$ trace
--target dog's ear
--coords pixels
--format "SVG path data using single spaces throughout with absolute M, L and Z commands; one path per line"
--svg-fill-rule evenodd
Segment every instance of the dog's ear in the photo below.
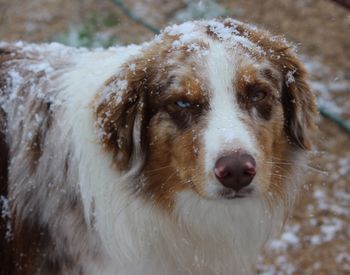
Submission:
M 143 65 L 132 63 L 131 65 L 125 64 L 119 73 L 108 80 L 106 82 L 96 98 L 95 108 L 97 124 L 98 137 L 104 147 L 113 154 L 114 162 L 119 170 L 125 171 L 131 168 L 136 162 L 142 165 L 146 155 L 147 147 L 147 126 L 149 119 L 147 104 L 147 84 L 148 80 L 147 75 L 147 71 Z
M 282 94 L 282 102 L 284 111 L 285 123 L 285 130 L 291 142 L 302 149 L 311 150 L 311 144 L 309 134 L 310 130 L 315 129 L 315 124 L 314 120 L 317 113 L 317 108 L 314 94 L 311 91 L 306 79 L 307 75 L 306 70 L 291 49 L 288 47 L 279 52 L 275 61 L 283 75 Z

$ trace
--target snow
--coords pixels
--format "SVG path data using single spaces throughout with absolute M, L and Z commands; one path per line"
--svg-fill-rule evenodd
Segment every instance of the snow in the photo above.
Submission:
M 134 63 L 130 64 L 129 63 L 128 67 L 130 71 L 134 73 L 136 69 L 136 64 Z
M 11 101 L 16 99 L 17 98 L 17 94 L 19 89 L 22 84 L 23 79 L 22 77 L 16 70 L 12 69 L 8 71 L 8 75 L 11 79 L 12 83 L 11 81 L 13 93 L 10 94 L 10 96 L 9 100 Z
M 202 48 L 194 42 L 204 38 L 206 38 L 202 35 L 206 32 L 206 27 L 217 36 L 219 40 L 223 42 L 228 48 L 232 48 L 240 46 L 250 51 L 256 52 L 261 55 L 264 55 L 265 53 L 262 48 L 258 45 L 254 43 L 244 36 L 243 36 L 237 31 L 236 26 L 241 23 L 234 20 L 230 20 L 231 26 L 226 26 L 221 22 L 217 20 L 205 20 L 207 21 L 202 21 L 186 22 L 182 24 L 177 25 L 177 24 L 165 28 L 162 34 L 166 34 L 172 36 L 179 37 L 172 43 L 173 49 L 177 49 L 184 45 L 190 44 L 190 50 L 197 50 Z M 254 28 L 253 25 L 249 27 Z
M 327 193 L 323 190 L 316 189 L 314 193 L 314 196 L 317 202 L 318 209 L 323 210 L 327 210 L 337 215 L 350 215 L 350 210 L 347 208 L 343 207 L 340 205 L 333 204 L 333 203 L 328 201 L 328 197 Z M 345 193 L 346 194 L 343 193 L 344 196 L 348 195 Z
M 11 217 L 11 213 L 9 204 L 9 200 L 4 196 L 0 196 L 1 212 L 1 217 L 4 218 Z
M 338 231 L 342 230 L 344 224 L 343 223 L 341 220 L 334 218 L 332 219 L 325 219 L 325 224 L 322 225 L 320 229 L 322 241 L 325 242 L 329 242 L 333 240 L 334 240 L 335 236 Z
M 179 47 L 179 46 L 193 41 L 201 37 L 202 36 L 202 32 L 198 29 L 195 23 L 191 22 L 187 22 L 179 25 L 175 25 L 165 28 L 164 33 L 166 33 L 170 35 L 171 36 L 179 36 L 179 39 L 174 46 Z
M 4 219 L 6 222 L 6 230 L 5 237 L 7 240 L 11 240 L 12 236 L 11 220 L 10 220 L 12 216 L 11 213 L 10 204 L 8 198 L 5 198 L 7 197 L 1 195 L 0 198 L 0 205 L 1 215 L 1 219 Z
M 277 270 L 279 269 L 272 265 L 265 265 L 261 263 L 258 266 L 259 271 L 258 274 L 263 275 L 284 275 L 289 274 L 287 275 L 295 274 L 296 268 L 294 265 L 289 262 L 287 257 L 286 257 L 282 255 L 276 257 L 276 264 L 278 267 L 282 267 L 282 270 Z M 260 261 L 262 260 L 261 258 Z
M 28 66 L 27 65 L 27 69 L 35 73 L 42 72 L 49 73 L 53 72 L 53 68 L 51 67 L 49 63 L 45 62 L 42 63 L 34 64 L 32 64 Z
M 300 242 L 300 238 L 298 237 L 298 233 L 301 227 L 297 225 L 293 226 L 288 226 L 288 224 L 284 230 L 284 231 L 279 239 L 275 239 L 271 241 L 268 245 L 268 249 L 271 251 L 285 251 L 290 247 L 295 247 L 299 246 Z
M 336 191 L 335 193 L 335 197 L 341 200 L 346 201 L 349 203 L 350 203 L 350 193 L 346 193 L 341 191 Z
M 286 232 L 282 234 L 281 240 L 290 245 L 295 246 L 293 245 L 298 245 L 299 243 L 299 239 L 295 233 L 291 232 Z
M 338 263 L 339 262 L 340 262 L 344 260 L 350 261 L 350 255 L 345 253 L 341 253 L 343 254 L 339 254 L 336 258 Z
M 223 23 L 218 21 L 212 20 L 209 24 L 209 29 L 218 36 L 220 40 L 225 42 L 229 44 L 232 48 L 238 45 L 240 45 L 248 50 L 253 51 L 258 51 L 260 55 L 261 54 L 265 54 L 264 53 L 263 49 L 259 46 L 250 41 L 249 39 L 243 36 L 241 36 L 234 26 L 236 26 L 235 21 L 230 22 L 233 23 L 233 27 L 228 27 L 223 24 Z
M 65 58 L 70 55 L 74 52 L 78 52 L 82 53 L 84 52 L 88 52 L 88 49 L 84 48 L 74 48 L 66 46 L 56 42 L 47 43 L 39 44 L 30 44 L 22 41 L 18 41 L 12 44 L 3 43 L 0 47 L 3 46 L 14 45 L 12 46 L 18 47 L 21 51 L 29 53 L 49 53 L 54 56 L 59 57 L 65 57 Z
M 316 94 L 318 106 L 325 109 L 334 114 L 340 116 L 346 113 L 350 106 L 350 102 L 339 102 L 335 96 L 336 93 L 346 92 L 350 90 L 350 80 L 345 77 L 342 72 L 336 72 L 335 78 L 334 75 L 328 67 L 319 60 L 311 59 L 305 56 L 300 56 L 310 76 L 309 84 L 313 92 Z
M 15 68 L 13 68 L 7 71 L 7 83 L 4 87 L 5 90 L 9 86 L 12 91 L 8 96 L 6 92 L 0 97 L 0 105 L 6 112 L 8 104 L 5 104 L 6 102 L 9 103 L 15 100 L 24 100 L 18 94 L 19 91 L 22 85 L 24 85 L 24 76 Z M 28 60 L 28 63 L 22 66 L 21 70 L 22 69 L 36 73 L 40 73 L 42 72 L 46 75 L 40 75 L 46 79 L 45 80 L 49 81 L 48 75 L 54 71 L 48 62 L 40 62 L 35 63 Z M 61 104 L 49 95 L 44 93 L 41 89 L 33 86 L 30 87 L 29 92 L 34 95 L 38 98 L 42 99 L 46 98 L 52 102 L 56 104 Z M 36 81 L 33 79 L 29 79 L 25 81 L 31 82 Z M 20 104 L 18 108 L 20 110 L 24 108 Z
M 339 174 L 342 176 L 350 176 L 350 158 L 342 158 L 338 160 L 339 166 L 340 166 L 339 170 Z
M 295 70 L 293 71 L 288 71 L 286 75 L 286 82 L 287 88 L 291 83 L 295 82 L 294 76 L 293 76 L 296 71 Z

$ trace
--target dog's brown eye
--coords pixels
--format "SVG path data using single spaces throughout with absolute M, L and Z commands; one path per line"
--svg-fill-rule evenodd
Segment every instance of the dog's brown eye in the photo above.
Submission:
M 250 100 L 253 102 L 257 102 L 263 100 L 266 96 L 267 94 L 265 90 L 259 89 L 255 89 L 257 90 L 252 91 L 250 95 Z
M 183 100 L 179 100 L 175 102 L 176 105 L 181 108 L 187 108 L 191 107 L 191 103 L 187 101 Z

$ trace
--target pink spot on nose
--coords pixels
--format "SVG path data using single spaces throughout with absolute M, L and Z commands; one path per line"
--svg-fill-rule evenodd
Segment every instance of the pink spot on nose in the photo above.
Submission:
M 244 173 L 249 175 L 254 176 L 256 175 L 256 167 L 252 162 L 248 161 L 243 165 L 245 166 L 244 171 Z
M 227 176 L 229 173 L 225 167 L 221 166 L 217 167 L 214 170 L 215 175 L 219 178 L 223 178 Z

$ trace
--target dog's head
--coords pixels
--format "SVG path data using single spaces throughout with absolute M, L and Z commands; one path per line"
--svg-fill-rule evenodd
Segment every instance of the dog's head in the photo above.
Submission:
M 314 98 L 306 82 L 305 70 L 293 51 L 292 47 L 281 38 L 236 21 L 229 19 L 222 21 L 200 21 L 167 28 L 152 42 L 144 46 L 142 54 L 129 60 L 116 75 L 106 82 L 97 99 L 96 110 L 98 132 L 102 145 L 113 155 L 116 168 L 125 173 L 137 165 L 140 173 L 132 188 L 168 209 L 173 207 L 177 194 L 191 189 L 201 197 L 214 200 L 225 200 L 255 196 L 281 195 L 297 155 L 310 148 L 309 131 L 313 126 L 313 120 L 316 110 Z

